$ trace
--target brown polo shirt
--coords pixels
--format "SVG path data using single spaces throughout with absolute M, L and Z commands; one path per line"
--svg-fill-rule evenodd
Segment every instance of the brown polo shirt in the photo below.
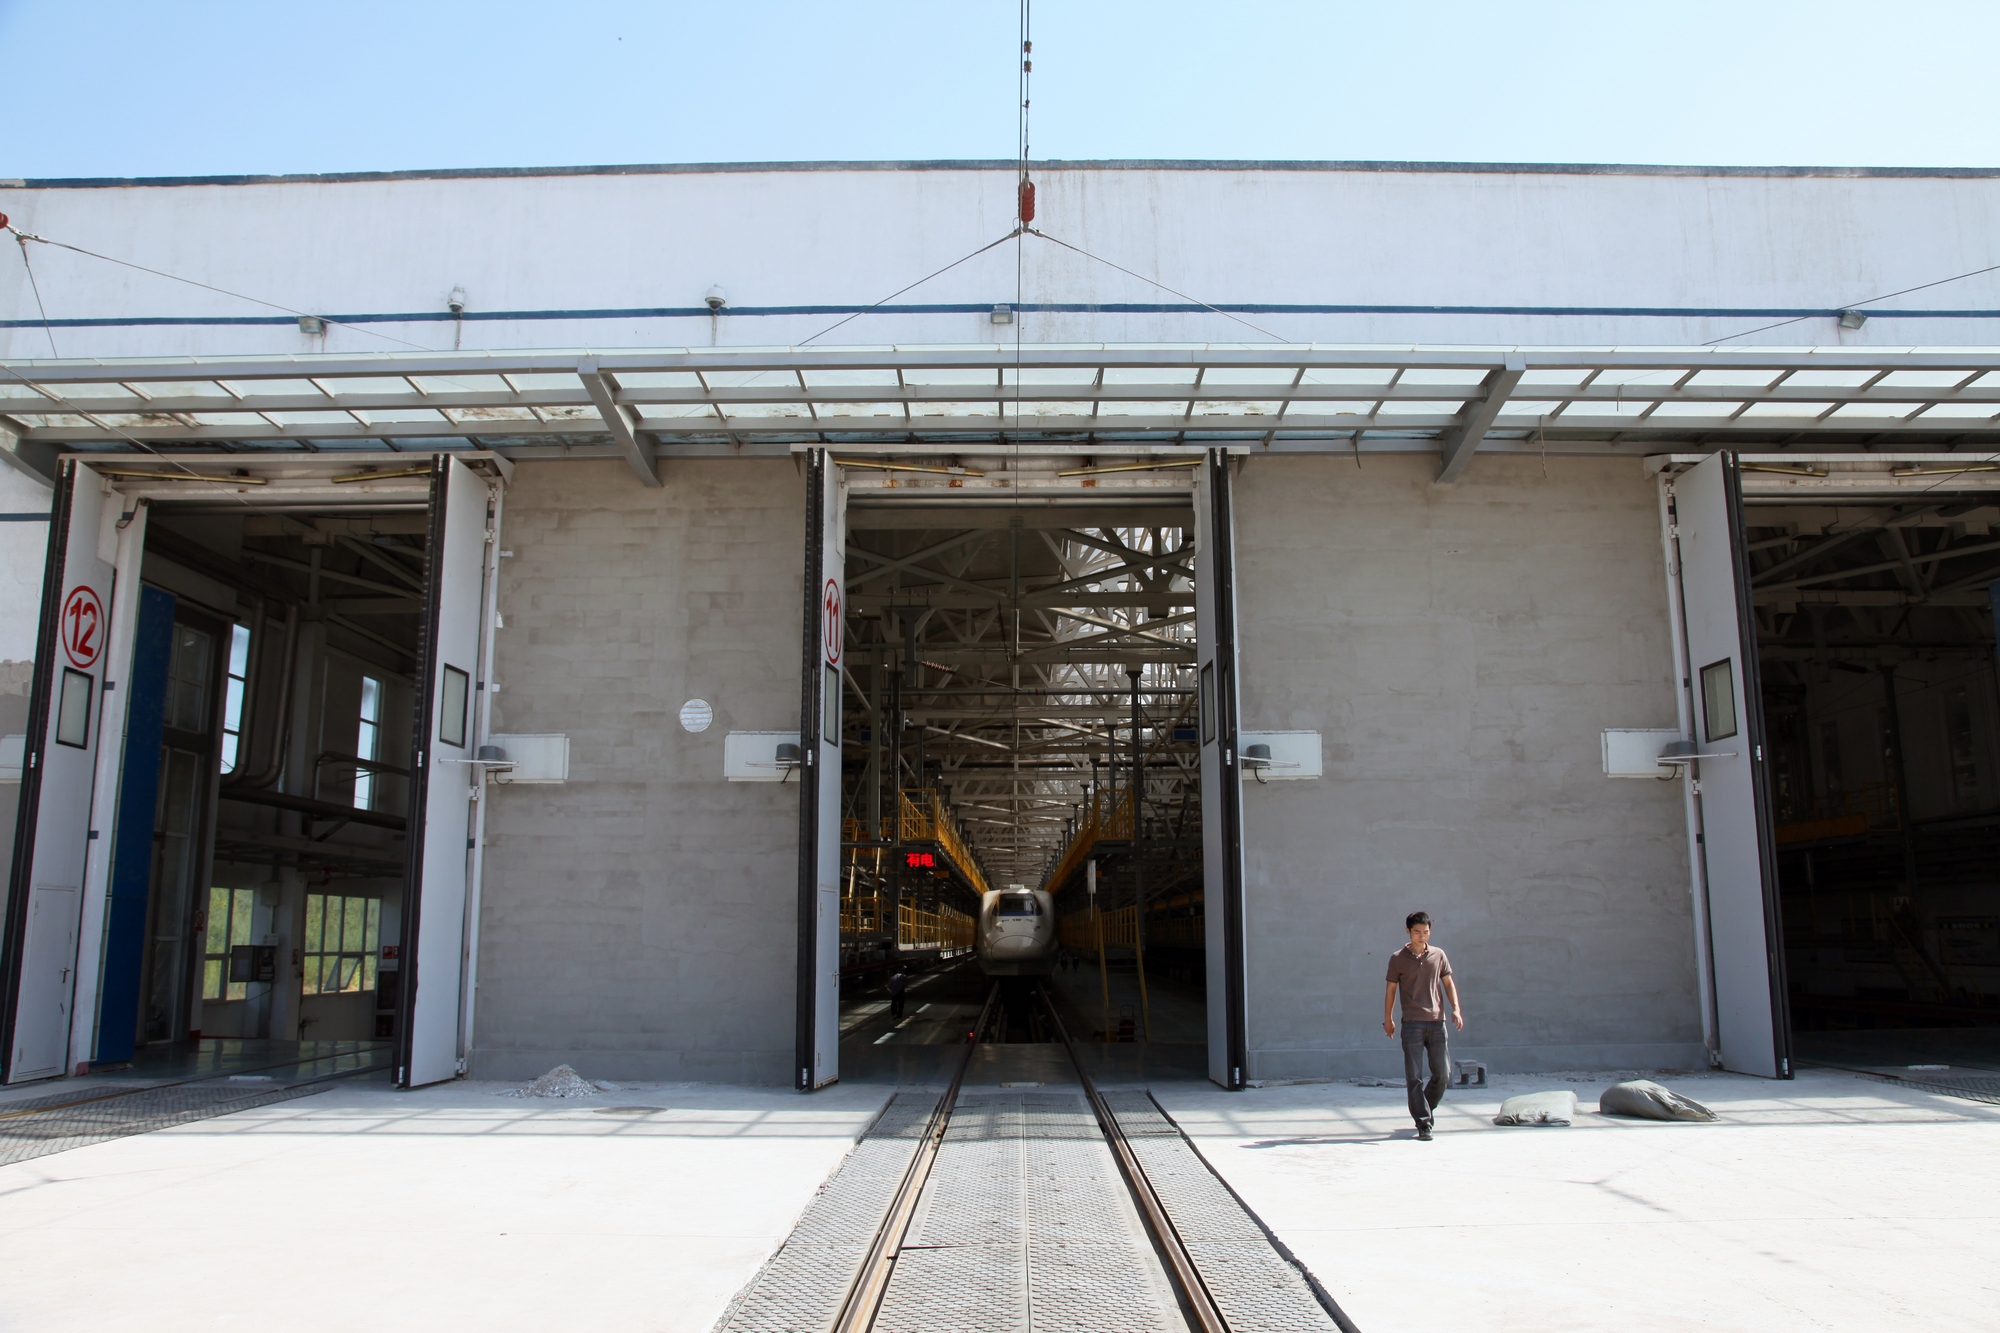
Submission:
M 1453 973 L 1444 951 L 1432 945 L 1420 957 L 1407 945 L 1392 955 L 1388 965 L 1386 981 L 1399 987 L 1402 1017 L 1405 1022 L 1440 1021 L 1444 1018 L 1442 981 Z

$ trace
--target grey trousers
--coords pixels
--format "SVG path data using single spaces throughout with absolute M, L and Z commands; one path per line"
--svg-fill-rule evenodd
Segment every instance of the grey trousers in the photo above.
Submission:
M 1433 1113 L 1445 1094 L 1450 1075 L 1448 1037 L 1444 1021 L 1405 1021 L 1401 1027 L 1401 1034 L 1409 1112 L 1419 1129 L 1429 1129 L 1433 1123 Z M 1425 1081 L 1423 1067 L 1428 1055 L 1429 1079 Z

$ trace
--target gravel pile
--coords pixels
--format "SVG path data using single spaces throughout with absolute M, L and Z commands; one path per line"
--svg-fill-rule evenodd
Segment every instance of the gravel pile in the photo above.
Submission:
M 595 1096 L 609 1086 L 593 1082 L 582 1077 L 571 1067 L 565 1064 L 556 1067 L 519 1090 L 508 1090 L 501 1095 L 517 1097 L 552 1097 L 565 1098 Z

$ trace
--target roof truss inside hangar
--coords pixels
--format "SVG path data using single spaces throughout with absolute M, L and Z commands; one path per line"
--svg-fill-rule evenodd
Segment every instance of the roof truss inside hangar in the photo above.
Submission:
M 62 452 L 402 453 L 475 448 L 517 458 L 623 456 L 643 482 L 656 485 L 658 457 L 775 453 L 824 444 L 858 456 L 976 454 L 998 448 L 1113 457 L 1216 447 L 1269 452 L 1438 452 L 1441 480 L 1455 479 L 1479 450 L 1635 455 L 1708 448 L 1783 449 L 1808 439 L 1816 449 L 2000 447 L 2000 349 L 1870 348 L 1495 348 L 1313 345 L 999 345 L 420 353 L 0 361 L 0 425 L 30 461 Z

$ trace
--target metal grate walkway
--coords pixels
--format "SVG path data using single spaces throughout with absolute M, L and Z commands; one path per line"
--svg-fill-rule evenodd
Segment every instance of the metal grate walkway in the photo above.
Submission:
M 324 1082 L 271 1088 L 251 1088 L 239 1085 L 181 1085 L 137 1090 L 84 1100 L 72 1095 L 32 1099 L 0 1106 L 0 1165 L 6 1165 L 84 1146 L 308 1096 L 329 1090 Z

